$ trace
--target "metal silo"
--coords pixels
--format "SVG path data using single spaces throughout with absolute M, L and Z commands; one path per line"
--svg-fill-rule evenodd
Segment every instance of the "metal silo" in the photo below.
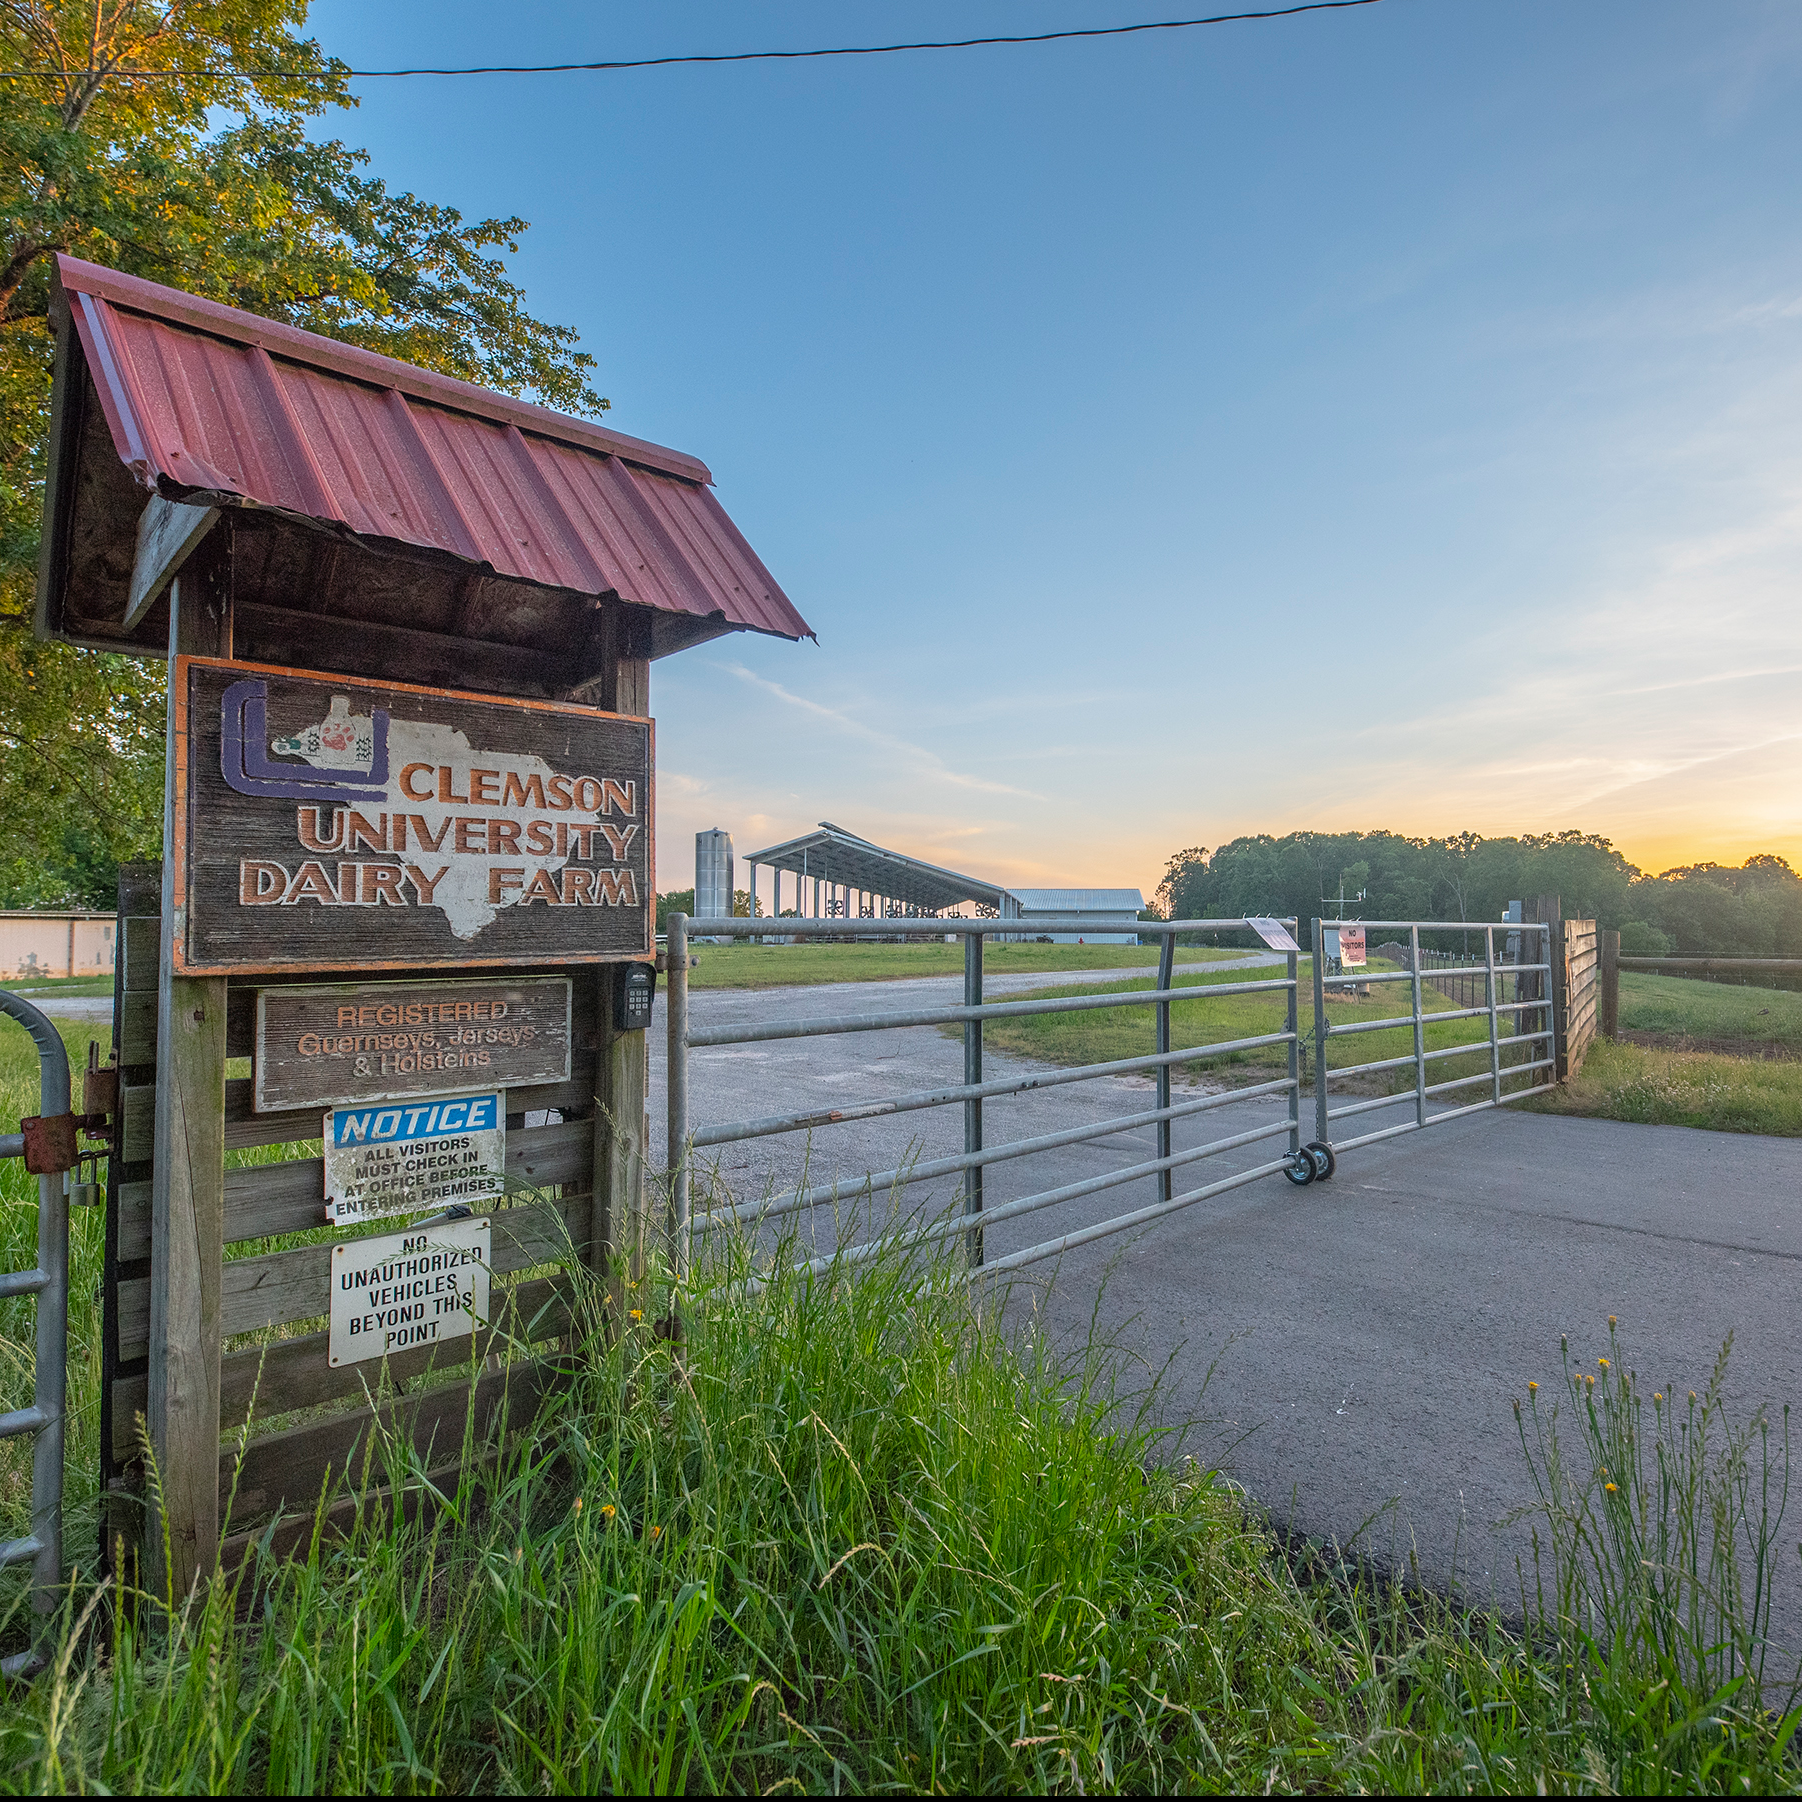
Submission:
M 694 913 L 697 918 L 730 917 L 733 912 L 734 868 L 733 845 L 729 834 L 720 828 L 698 832 L 696 836 Z

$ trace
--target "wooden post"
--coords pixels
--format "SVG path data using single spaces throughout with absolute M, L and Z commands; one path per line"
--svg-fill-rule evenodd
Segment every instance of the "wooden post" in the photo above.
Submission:
M 615 986 L 624 974 L 618 966 L 607 966 L 599 973 L 598 996 L 600 1029 L 593 1147 L 594 1197 L 591 1256 L 596 1270 L 610 1270 L 616 1259 L 625 1258 L 631 1279 L 641 1275 L 651 1224 L 646 1194 L 645 1161 L 648 1142 L 648 1035 L 643 1032 L 617 1032 L 612 1024 Z M 618 635 L 620 653 L 613 661 L 613 681 L 599 683 L 595 703 L 624 714 L 645 718 L 650 711 L 649 645 L 637 643 L 630 623 L 623 623 Z M 625 1296 L 610 1288 L 615 1325 L 624 1318 Z
M 1610 1041 L 1618 1040 L 1619 1015 L 1620 932 L 1599 930 L 1598 939 L 1600 989 L 1599 1008 L 1599 1026 L 1601 1034 Z
M 1551 1004 L 1548 1025 L 1549 1054 L 1553 1059 L 1554 1081 L 1563 1082 L 1568 1075 L 1568 1052 L 1566 1028 L 1566 953 L 1560 895 L 1542 893 L 1531 905 L 1530 918 L 1549 925 L 1551 929 L 1546 937 L 1547 959 L 1550 965 L 1545 993 Z
M 219 1543 L 220 1297 L 224 1231 L 224 1076 L 226 1057 L 226 980 L 175 976 L 174 947 L 185 916 L 185 896 L 174 893 L 175 774 L 184 749 L 174 738 L 176 654 L 231 656 L 230 533 L 221 531 L 203 547 L 170 586 L 169 731 L 167 745 L 152 1215 L 148 1422 L 162 1493 L 164 1521 L 146 1520 L 154 1591 L 182 1599 L 213 1567 Z

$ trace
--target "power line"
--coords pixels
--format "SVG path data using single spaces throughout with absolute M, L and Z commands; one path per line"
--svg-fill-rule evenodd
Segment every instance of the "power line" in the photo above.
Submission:
M 690 65 L 732 64 L 773 60 L 805 60 L 1020 45 L 1112 37 L 1281 18 L 1310 13 L 1375 5 L 1380 0 L 1306 0 L 1305 4 L 1203 17 L 1142 22 L 1118 26 L 1060 30 L 1033 34 L 987 36 L 968 39 L 806 49 L 676 55 L 639 59 L 531 65 L 502 65 L 444 68 L 352 69 L 345 72 L 350 78 L 379 79 L 426 76 L 445 77 L 620 71 Z M 179 77 L 293 78 L 298 71 L 209 68 L 196 69 L 116 70 L 108 78 L 148 80 Z M 0 70 L 0 79 L 23 79 L 88 74 L 86 70 L 37 69 L 33 70 Z

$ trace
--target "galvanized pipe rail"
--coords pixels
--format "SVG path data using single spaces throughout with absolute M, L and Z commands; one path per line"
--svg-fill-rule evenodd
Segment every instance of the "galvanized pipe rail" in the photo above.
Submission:
M 914 1245 L 963 1234 L 970 1267 L 1014 1268 L 1285 1169 L 1318 1168 L 1301 1149 L 1297 952 L 1287 953 L 1285 974 L 1274 978 L 1177 986 L 1173 970 L 1179 933 L 1247 929 L 1244 919 L 1139 922 L 1136 931 L 1162 941 L 1154 988 L 1042 1000 L 983 1002 L 983 940 L 1020 936 L 1019 921 L 962 918 L 871 922 L 861 933 L 855 922 L 782 920 L 783 936 L 801 939 L 964 939 L 964 1005 L 828 1014 L 797 1020 L 695 1030 L 690 1024 L 687 976 L 689 935 L 717 940 L 767 936 L 769 922 L 672 915 L 668 923 L 668 1161 L 672 1255 L 679 1273 L 688 1270 L 693 1231 L 770 1218 L 868 1193 L 951 1175 L 962 1176 L 962 1211 L 952 1219 L 849 1247 L 804 1267 L 821 1270 L 835 1260 L 863 1261 L 890 1245 Z M 962 1027 L 965 1081 L 838 1109 L 816 1109 L 690 1128 L 689 1050 L 833 1034 L 939 1026 Z M 933 1107 L 962 1105 L 964 1152 L 707 1210 L 697 1220 L 692 1213 L 693 1155 L 697 1149 Z M 1155 1008 L 1156 1052 L 998 1082 L 982 1079 L 982 1027 L 987 1020 L 1138 1006 Z M 1154 1074 L 1156 1107 L 997 1145 L 984 1145 L 982 1103 L 992 1097 L 1144 1070 Z M 1145 1127 L 1156 1131 L 1156 1156 L 1127 1167 L 992 1207 L 984 1205 L 983 1174 L 993 1164 Z M 1154 1206 L 986 1263 L 983 1228 L 1146 1177 L 1157 1178 L 1159 1200 Z M 1283 993 L 1286 1005 L 1283 1030 L 1172 1050 L 1171 1004 L 1262 992 Z M 1288 1074 L 1250 1088 L 1172 1104 L 1169 1071 L 1178 1062 L 1277 1045 L 1287 1047 Z M 1281 1094 L 1287 1101 L 1286 1119 L 1180 1152 L 1172 1144 L 1172 1123 L 1236 1101 Z M 1173 1172 L 1200 1159 L 1279 1136 L 1289 1140 L 1283 1156 L 1181 1196 L 1174 1194 Z M 1033 932 L 1093 933 L 1094 920 L 1034 919 Z
M 1483 976 L 1487 1000 L 1483 1006 L 1424 1011 L 1421 932 L 1479 930 L 1470 922 L 1351 921 L 1315 920 L 1312 929 L 1315 1059 L 1315 1137 L 1335 1154 L 1507 1104 L 1556 1088 L 1556 1081 L 1505 1091 L 1506 1079 L 1556 1067 L 1555 1025 L 1550 981 L 1552 949 L 1550 924 L 1508 921 L 1506 932 L 1541 935 L 1544 962 L 1496 963 L 1495 926 L 1484 922 L 1484 962 L 1465 966 L 1467 974 Z M 1393 1094 L 1332 1107 L 1328 1084 L 1336 1079 L 1405 1067 L 1414 1069 L 1414 1119 L 1346 1139 L 1332 1139 L 1332 1123 L 1401 1105 L 1407 1097 Z M 1409 932 L 1409 969 L 1326 978 L 1323 934 L 1349 926 Z M 1331 1022 L 1326 1005 L 1330 989 L 1398 982 L 1410 984 L 1411 1012 L 1373 1021 Z M 1410 1029 L 1413 1042 L 1409 1053 L 1335 1069 L 1329 1068 L 1330 1041 L 1399 1028 Z M 1426 1049 L 1427 1027 L 1473 1017 L 1488 1020 L 1488 1036 L 1476 1042 Z M 1487 1052 L 1488 1069 L 1435 1084 L 1427 1082 L 1428 1065 L 1440 1059 Z M 1498 1000 L 1498 978 L 1543 973 L 1547 978 L 1545 995 L 1507 1002 Z M 1429 1101 L 1481 1083 L 1491 1088 L 1487 1099 L 1429 1113 Z M 1501 1053 L 1510 1046 L 1547 1044 L 1550 1055 L 1504 1065 Z M 1545 1022 L 1535 1030 L 1519 1031 L 1522 1013 L 1543 1012 Z M 1504 1036 L 1499 1028 L 1502 1014 L 1511 1014 L 1516 1031 Z
M 35 1268 L 0 1274 L 0 1296 L 37 1296 L 33 1406 L 0 1414 L 0 1439 L 34 1434 L 31 1532 L 0 1543 L 0 1567 L 30 1561 L 33 1565 L 32 1606 L 41 1617 L 55 1611 L 61 1590 L 69 1264 L 68 1171 L 40 1172 Z M 62 1037 L 50 1020 L 25 998 L 0 989 L 0 1012 L 23 1024 L 37 1044 L 40 1061 L 40 1121 L 67 1119 L 71 1111 L 70 1071 Z M 36 1666 L 39 1654 L 29 1650 L 0 1662 L 0 1671 L 15 1677 Z M 24 1133 L 0 1138 L 0 1157 L 25 1158 L 28 1141 Z

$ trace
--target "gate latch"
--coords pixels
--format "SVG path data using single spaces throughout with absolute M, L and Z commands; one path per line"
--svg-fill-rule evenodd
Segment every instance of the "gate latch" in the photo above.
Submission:
M 90 1118 L 89 1131 L 98 1130 L 94 1119 L 117 1114 L 119 1105 L 119 1072 L 116 1056 L 106 1065 L 100 1064 L 98 1042 L 90 1039 L 87 1069 L 84 1073 L 84 1111 Z
M 24 1143 L 24 1161 L 28 1173 L 39 1175 L 59 1173 L 73 1168 L 78 1162 L 77 1130 L 79 1117 L 70 1113 L 51 1117 L 34 1116 L 21 1119 L 20 1128 Z

